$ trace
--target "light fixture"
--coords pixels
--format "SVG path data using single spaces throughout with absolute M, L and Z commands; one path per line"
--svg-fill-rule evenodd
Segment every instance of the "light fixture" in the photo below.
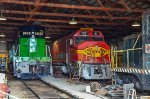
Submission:
M 140 26 L 140 22 L 139 24 L 136 20 L 132 25 L 134 27 L 139 27 Z
M 69 20 L 69 24 L 73 24 L 71 25 L 77 24 L 77 22 L 74 18 L 73 16 L 73 18 L 70 22 Z
M 4 21 L 3 20 L 5 21 L 6 19 L 7 21 L 6 17 L 3 16 L 1 11 L 0 20 Z
M 6 36 L 2 33 L 1 35 L 0 33 L 0 37 L 4 37 Z
M 44 38 L 48 39 L 51 37 L 47 36 Z
M 7 42 L 3 40 L 1 41 L 0 42 L 1 42 L 4 43 L 2 42 Z

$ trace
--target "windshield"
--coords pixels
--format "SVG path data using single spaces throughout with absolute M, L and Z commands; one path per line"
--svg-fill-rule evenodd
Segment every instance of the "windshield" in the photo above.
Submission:
M 92 37 L 92 41 L 104 41 L 104 38 L 102 37 Z
M 90 39 L 90 37 L 86 36 L 78 36 L 80 37 L 76 37 L 75 40 L 75 44 L 78 44 L 84 41 L 89 41 Z

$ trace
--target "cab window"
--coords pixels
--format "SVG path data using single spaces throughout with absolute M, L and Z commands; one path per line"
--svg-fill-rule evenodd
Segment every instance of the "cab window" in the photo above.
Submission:
M 89 41 L 90 39 L 90 37 L 86 36 L 77 36 L 79 37 L 75 37 L 75 44 L 78 44 L 84 41 Z
M 92 41 L 104 41 L 104 38 L 102 37 L 92 37 Z

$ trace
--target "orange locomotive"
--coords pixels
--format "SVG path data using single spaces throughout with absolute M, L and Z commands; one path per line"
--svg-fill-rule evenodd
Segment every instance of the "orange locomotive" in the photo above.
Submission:
M 110 48 L 106 43 L 104 40 L 104 38 L 103 34 L 99 31 L 94 31 L 93 29 L 89 28 L 82 28 L 76 32 L 58 40 L 53 43 L 52 48 L 52 54 L 53 62 L 61 63 L 65 63 L 66 65 L 62 67 L 63 72 L 66 73 L 71 72 L 71 70 L 70 68 L 78 67 L 77 69 L 80 76 L 86 79 L 110 79 L 111 77 L 111 73 L 109 68 L 110 66 Z

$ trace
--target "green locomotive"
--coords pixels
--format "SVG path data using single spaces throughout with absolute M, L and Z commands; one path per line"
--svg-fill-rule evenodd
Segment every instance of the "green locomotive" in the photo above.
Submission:
M 17 45 L 13 45 L 11 49 L 9 55 L 10 53 L 10 60 L 12 64 L 13 70 L 13 74 L 19 78 L 24 79 L 30 79 L 41 78 L 41 77 L 49 75 L 52 70 L 52 60 L 50 52 L 50 47 L 46 45 L 45 33 L 45 29 L 44 27 L 33 25 L 35 26 L 24 26 L 20 27 L 20 31 L 19 36 L 18 43 Z

